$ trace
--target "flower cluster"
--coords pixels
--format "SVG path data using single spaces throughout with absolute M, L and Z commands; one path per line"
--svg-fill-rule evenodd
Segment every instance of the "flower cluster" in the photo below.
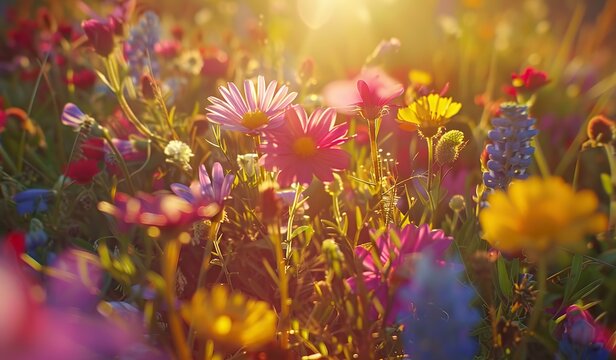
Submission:
M 258 0 L 0 1 L 0 306 L 0 359 L 179 359 L 445 359 L 608 358 L 616 355 L 616 270 L 616 129 L 613 96 L 616 50 L 612 23 L 616 0 L 555 7 L 548 1 L 448 0 L 439 5 L 418 1 L 346 1 L 344 12 L 337 2 Z
M 487 134 L 492 143 L 486 146 L 486 151 L 489 157 L 486 170 L 483 175 L 483 179 L 485 186 L 491 189 L 505 189 L 513 179 L 524 179 L 528 177 L 527 169 L 530 164 L 534 149 L 531 144 L 531 140 L 538 132 L 534 127 L 535 119 L 528 117 L 528 107 L 514 104 L 503 104 L 501 108 L 501 117 L 492 118 L 493 129 Z

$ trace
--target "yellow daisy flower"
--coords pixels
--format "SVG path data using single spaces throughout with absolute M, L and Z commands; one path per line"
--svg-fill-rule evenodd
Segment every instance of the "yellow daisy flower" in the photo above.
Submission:
M 232 348 L 244 347 L 250 349 L 255 349 L 275 339 L 276 333 L 277 316 L 268 303 L 247 298 L 241 293 L 230 293 L 224 285 L 216 285 L 209 293 L 203 289 L 197 290 L 190 303 L 182 308 L 182 315 L 188 324 L 192 324 L 198 335 L 204 338 L 213 340 L 216 344 Z
M 442 127 L 455 115 L 461 110 L 461 104 L 453 101 L 451 97 L 442 97 L 438 94 L 430 94 L 421 97 L 416 100 L 407 107 L 399 109 L 398 114 L 398 119 L 401 123 L 402 128 L 408 130 L 418 129 L 424 137 L 431 137 L 437 134 Z
M 490 206 L 481 211 L 479 218 L 484 233 L 483 237 L 493 246 L 505 252 L 532 251 L 542 252 L 557 244 L 564 245 L 572 245 L 580 242 L 586 234 L 593 234 L 606 230 L 607 224 L 607 219 L 605 215 L 597 212 L 598 202 L 596 195 L 587 189 L 577 192 L 560 178 L 554 177 L 543 179 L 534 177 L 523 181 L 517 181 L 511 184 L 507 192 L 499 191 L 490 194 L 487 199 Z

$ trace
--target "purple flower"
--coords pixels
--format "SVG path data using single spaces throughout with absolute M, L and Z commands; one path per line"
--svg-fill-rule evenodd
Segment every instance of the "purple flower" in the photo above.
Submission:
M 174 193 L 192 204 L 205 204 L 213 203 L 217 204 L 222 208 L 224 201 L 229 195 L 234 179 L 234 174 L 229 174 L 225 175 L 221 164 L 217 162 L 212 166 L 212 176 L 211 179 L 204 165 L 199 166 L 199 181 L 194 181 L 189 187 L 185 185 L 177 183 L 172 184 L 171 188 Z
M 96 256 L 79 250 L 68 250 L 48 271 L 49 290 L 46 294 L 42 287 L 32 283 L 12 263 L 4 262 L 0 257 L 0 290 L 4 294 L 0 300 L 0 358 L 20 360 L 47 359 L 51 360 L 72 359 L 94 359 L 125 358 L 129 355 L 134 359 L 161 359 L 165 356 L 153 349 L 147 354 L 142 349 L 150 348 L 144 342 L 146 331 L 140 323 L 125 315 L 126 311 L 113 306 L 111 310 L 105 313 L 95 311 L 98 300 L 98 280 L 102 278 L 102 273 Z
M 61 120 L 63 124 L 71 127 L 75 129 L 76 131 L 80 129 L 84 123 L 92 122 L 92 118 L 87 115 L 81 111 L 79 107 L 72 103 L 67 103 L 64 108 L 61 116 Z
M 391 228 L 376 239 L 372 248 L 360 246 L 355 249 L 355 254 L 364 266 L 363 282 L 368 291 L 374 291 L 374 296 L 387 311 L 387 322 L 393 322 L 399 306 L 395 300 L 391 301 L 392 295 L 399 285 L 407 283 L 411 278 L 408 264 L 414 254 L 425 252 L 430 252 L 437 261 L 442 261 L 445 252 L 453 240 L 451 237 L 446 236 L 443 230 L 431 230 L 427 224 L 418 227 L 411 223 L 400 230 Z M 356 278 L 346 279 L 353 290 L 357 289 Z M 372 308 L 371 317 L 376 318 L 376 310 Z

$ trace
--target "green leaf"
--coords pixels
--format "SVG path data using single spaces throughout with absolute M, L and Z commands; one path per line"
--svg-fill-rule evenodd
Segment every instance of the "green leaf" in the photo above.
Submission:
M 601 173 L 600 176 L 601 183 L 603 187 L 603 188 L 607 195 L 611 195 L 613 191 L 612 183 L 611 182 L 611 178 L 609 174 L 605 173 Z
M 564 295 L 564 299 L 566 303 L 569 300 L 571 295 L 575 289 L 579 281 L 581 276 L 583 257 L 579 254 L 575 254 L 573 257 L 569 274 L 570 274 L 569 278 L 565 286 Z
M 571 296 L 571 299 L 576 299 L 574 300 L 582 299 L 586 297 L 596 290 L 602 285 L 603 279 L 597 279 L 575 293 Z
M 291 235 L 291 239 L 295 238 L 296 237 L 300 234 L 309 230 L 312 230 L 312 227 L 308 225 L 304 225 L 298 227 L 293 231 Z
M 96 70 L 96 73 L 101 81 L 108 87 L 113 91 L 115 91 L 114 87 L 112 86 L 105 75 L 101 72 Z
M 518 282 L 520 263 L 519 258 L 518 260 L 517 258 L 513 260 L 511 266 L 511 274 L 510 272 L 512 282 Z
M 497 261 L 497 268 L 499 287 L 504 296 L 509 299 L 513 294 L 513 285 L 509 277 L 506 266 L 505 261 L 502 257 L 499 257 Z

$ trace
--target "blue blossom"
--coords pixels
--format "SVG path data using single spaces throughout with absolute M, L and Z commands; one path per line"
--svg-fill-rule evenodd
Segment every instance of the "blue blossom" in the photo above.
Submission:
M 13 198 L 16 204 L 17 211 L 19 215 L 27 215 L 35 212 L 40 213 L 48 210 L 48 203 L 52 198 L 54 193 L 52 190 L 42 189 L 29 189 L 16 194 Z
M 482 175 L 485 186 L 491 189 L 506 189 L 510 182 L 515 179 L 524 179 L 528 177 L 527 169 L 531 162 L 534 149 L 530 144 L 532 137 L 538 134 L 538 130 L 534 129 L 535 119 L 529 117 L 527 106 L 510 103 L 501 105 L 502 116 L 492 119 L 493 130 L 488 133 L 488 138 L 494 143 L 487 145 L 486 150 L 489 156 L 487 164 L 487 171 Z
M 43 229 L 41 229 L 34 231 L 30 231 L 26 236 L 26 246 L 28 250 L 29 251 L 33 250 L 38 247 L 46 244 L 48 239 L 48 235 L 47 234 Z
M 404 326 L 402 334 L 406 353 L 413 359 L 419 360 L 426 359 L 472 359 L 478 350 L 478 342 L 471 337 L 471 331 L 481 318 L 478 310 L 469 305 L 474 296 L 474 289 L 460 282 L 459 277 L 459 271 L 460 265 L 439 265 L 429 256 L 423 256 L 415 260 L 415 277 L 397 293 L 399 302 L 407 304 L 407 311 L 402 312 L 398 319 Z
M 607 360 L 610 358 L 610 354 L 603 344 L 597 343 L 593 343 L 586 345 L 582 345 L 574 343 L 567 337 L 565 337 L 559 341 L 559 350 L 561 359 L 575 359 L 598 360 Z
M 134 83 L 138 83 L 139 79 L 146 69 L 151 69 L 153 76 L 157 77 L 159 73 L 159 65 L 154 48 L 160 37 L 161 29 L 158 15 L 151 11 L 147 11 L 141 17 L 137 25 L 132 28 L 125 44 L 124 51 Z

